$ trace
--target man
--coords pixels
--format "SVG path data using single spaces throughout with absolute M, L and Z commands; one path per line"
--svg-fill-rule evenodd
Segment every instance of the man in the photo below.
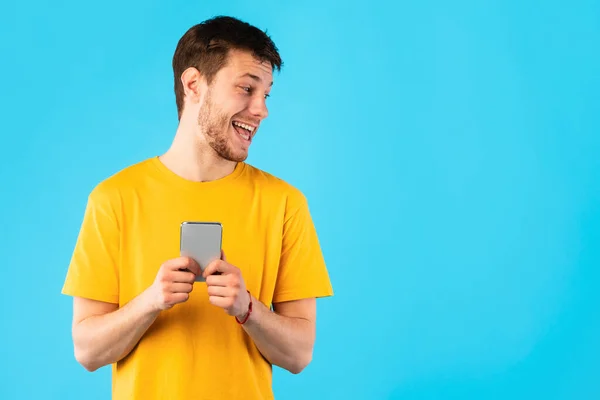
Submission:
M 267 115 L 266 99 L 271 91 L 274 70 L 280 70 L 282 63 L 272 39 L 257 28 L 231 17 L 216 17 L 191 28 L 178 43 L 173 59 L 179 125 L 170 149 L 163 154 L 128 167 L 99 183 L 91 192 L 62 293 L 74 297 L 72 333 L 76 358 L 89 372 L 112 363 L 113 399 L 272 399 L 272 364 L 298 374 L 311 362 L 315 338 L 316 298 L 333 294 L 306 199 L 300 191 L 281 180 L 244 162 L 253 139 Z M 197 262 L 179 255 L 179 231 L 182 221 L 217 221 L 223 224 L 223 257 L 200 271 Z M 207 282 L 193 281 L 201 273 Z

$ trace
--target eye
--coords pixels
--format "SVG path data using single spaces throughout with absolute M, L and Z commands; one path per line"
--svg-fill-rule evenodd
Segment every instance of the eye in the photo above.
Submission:
M 244 86 L 240 86 L 241 89 L 246 92 L 249 93 L 253 90 L 252 89 L 251 87 Z

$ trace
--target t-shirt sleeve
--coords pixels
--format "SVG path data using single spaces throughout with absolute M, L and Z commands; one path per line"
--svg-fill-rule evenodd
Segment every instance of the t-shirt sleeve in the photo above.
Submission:
M 88 197 L 83 219 L 68 269 L 62 292 L 66 295 L 81 297 L 112 303 L 119 303 L 118 265 L 120 236 L 117 215 L 115 211 L 115 196 L 99 184 Z
M 278 275 L 273 299 L 273 303 L 316 297 L 324 297 L 333 295 L 332 287 L 316 231 L 305 196 L 301 193 L 295 191 L 288 201 L 286 217 L 283 228 L 282 250 Z

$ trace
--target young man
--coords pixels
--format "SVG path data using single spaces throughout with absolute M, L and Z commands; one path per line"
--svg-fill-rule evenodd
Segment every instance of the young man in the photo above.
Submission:
M 166 153 L 126 168 L 98 184 L 91 193 L 62 292 L 74 297 L 73 336 L 75 358 L 90 372 L 112 363 L 114 399 L 272 399 L 272 363 L 297 374 L 310 363 L 315 339 L 316 298 L 334 294 L 304 194 L 287 183 L 246 163 L 249 147 L 267 113 L 266 100 L 273 84 L 273 71 L 281 68 L 281 59 L 273 42 L 264 32 L 235 18 L 217 17 L 191 28 L 179 41 L 173 60 L 179 125 L 171 146 Z M 223 224 L 223 258 L 210 264 L 203 273 L 192 259 L 179 256 L 180 224 L 185 221 L 217 221 Z M 202 273 L 207 282 L 195 282 L 195 276 Z

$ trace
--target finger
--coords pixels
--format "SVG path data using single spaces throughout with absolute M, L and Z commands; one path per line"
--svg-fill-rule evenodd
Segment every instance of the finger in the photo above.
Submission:
M 174 293 L 169 296 L 170 302 L 171 304 L 175 304 L 182 303 L 188 300 L 189 298 L 189 293 L 185 292 L 180 292 L 178 293 Z
M 210 275 L 206 277 L 206 284 L 209 286 L 228 286 L 229 282 L 229 279 L 227 275 Z
M 185 266 L 187 270 L 191 271 L 195 276 L 201 275 L 202 271 L 199 265 L 194 259 L 189 257 L 184 257 L 186 258 L 185 262 L 186 262 Z
M 174 283 L 169 286 L 169 290 L 173 293 L 190 293 L 193 289 L 193 285 L 189 283 Z
M 207 292 L 209 296 L 223 297 L 233 297 L 235 293 L 235 289 L 229 287 L 219 286 L 208 286 L 207 291 Z
M 172 272 L 170 277 L 169 278 L 173 281 L 171 282 L 182 283 L 192 283 L 195 281 L 196 275 L 188 270 L 178 270 L 173 272 Z
M 227 258 L 226 257 L 223 249 L 221 249 L 221 260 L 225 261 L 226 262 L 227 262 Z
M 220 260 L 214 260 L 207 265 L 202 273 L 203 277 L 207 278 L 208 276 L 214 274 L 216 271 L 217 273 L 218 263 L 220 263 Z
M 192 264 L 194 264 L 195 263 L 193 259 L 189 257 L 183 256 L 167 260 L 164 264 L 164 268 L 166 268 L 170 270 L 189 269 L 193 268 Z
M 201 271 L 200 267 L 197 262 L 193 259 L 188 257 L 179 257 L 179 258 L 168 260 L 164 265 L 165 268 L 172 271 L 184 271 L 192 273 L 194 277 L 200 275 Z
M 232 299 L 228 297 L 214 296 L 209 296 L 209 302 L 213 305 L 226 309 L 230 307 L 233 303 L 232 304 Z
M 213 262 L 209 263 L 209 264 L 205 269 L 203 273 L 203 277 L 208 277 L 208 276 L 218 272 L 225 273 L 230 272 L 233 270 L 233 266 L 221 260 L 214 260 Z

